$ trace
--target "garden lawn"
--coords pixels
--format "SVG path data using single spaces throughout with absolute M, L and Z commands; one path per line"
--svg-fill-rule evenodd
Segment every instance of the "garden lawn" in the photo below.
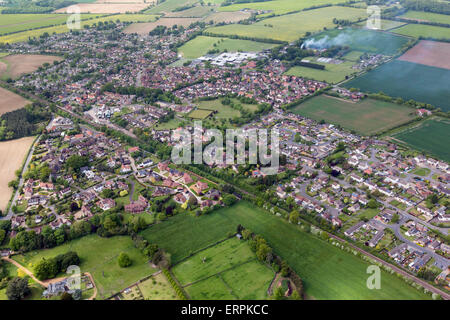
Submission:
M 151 242 L 155 242 L 172 254 L 173 262 L 178 261 L 192 252 L 198 250 L 226 237 L 227 233 L 236 231 L 236 226 L 240 224 L 265 238 L 277 254 L 287 261 L 303 280 L 306 292 L 309 297 L 317 299 L 427 299 L 429 296 L 408 285 L 402 280 L 395 276 L 381 271 L 381 290 L 369 290 L 366 285 L 368 263 L 353 255 L 337 248 L 311 234 L 303 232 L 296 226 L 291 224 L 279 217 L 274 216 L 250 203 L 242 201 L 232 207 L 224 208 L 207 215 L 196 218 L 185 214 L 178 215 L 165 222 L 149 228 L 141 233 L 147 239 Z M 231 294 L 225 288 L 225 284 L 221 285 L 220 278 L 213 283 L 198 283 L 187 290 L 192 297 L 206 291 L 211 286 L 215 288 L 216 294 L 210 294 L 206 299 L 223 298 L 231 298 Z
M 376 133 L 402 124 L 414 118 L 414 110 L 410 108 L 396 104 L 367 98 L 355 103 L 345 100 L 323 95 L 321 95 L 307 100 L 292 109 L 291 112 L 309 118 L 319 121 L 323 120 L 329 123 L 335 124 L 364 135 L 371 135 Z
M 139 250 L 135 248 L 133 242 L 129 236 L 117 236 L 109 238 L 102 238 L 96 235 L 91 235 L 68 242 L 60 246 L 50 249 L 34 251 L 21 255 L 13 256 L 14 260 L 33 270 L 33 266 L 43 258 L 51 258 L 63 253 L 70 251 L 76 251 L 81 260 L 80 268 L 82 272 L 89 272 L 93 275 L 98 291 L 98 298 L 104 299 L 145 277 L 155 272 L 155 269 L 151 268 L 146 258 Z M 117 261 L 117 257 L 122 252 L 126 252 L 130 257 L 132 261 L 132 265 L 127 268 L 120 268 Z

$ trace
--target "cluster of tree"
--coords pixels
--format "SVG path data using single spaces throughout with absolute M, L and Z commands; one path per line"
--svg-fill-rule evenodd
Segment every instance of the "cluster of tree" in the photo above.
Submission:
M 49 121 L 51 118 L 51 112 L 39 103 L 34 103 L 23 108 L 6 113 L 0 116 L 0 141 L 20 138 L 36 134 L 44 128 L 39 126 L 39 124 Z
M 321 70 L 325 70 L 325 65 L 323 65 L 315 63 L 300 61 L 295 60 L 293 64 L 299 66 L 301 66 L 316 69 Z
M 145 239 L 141 236 L 134 233 L 131 236 L 135 246 L 138 249 L 154 264 L 159 266 L 161 268 L 169 268 L 171 265 L 171 256 L 162 249 L 157 246 L 159 245 L 150 243 Z
M 450 15 L 450 3 L 446 1 L 430 0 L 424 0 L 420 1 L 412 0 L 402 0 L 401 2 L 402 6 L 410 10 L 430 12 Z
M 35 265 L 34 269 L 34 273 L 36 277 L 40 280 L 52 279 L 62 272 L 66 272 L 67 268 L 72 265 L 80 265 L 80 259 L 76 252 L 70 251 L 64 254 L 61 254 L 55 257 L 47 259 L 44 258 Z
M 187 298 L 183 290 L 174 279 L 171 274 L 168 270 L 164 268 L 162 271 L 165 276 L 168 280 L 171 285 L 174 289 L 178 297 L 182 300 L 187 300 Z
M 130 259 L 129 255 L 124 252 L 121 252 L 118 257 L 118 263 L 121 268 L 126 268 L 130 266 L 131 266 L 132 262 L 131 257 Z
M 114 87 L 113 83 L 109 82 L 102 86 L 101 92 L 108 92 L 117 93 L 123 95 L 133 95 L 143 98 L 146 103 L 152 104 L 158 101 L 175 102 L 180 102 L 178 98 L 174 96 L 172 92 L 164 92 L 163 90 L 144 87 L 137 87 L 133 86 L 125 87 Z
M 279 257 L 274 254 L 272 249 L 264 238 L 261 236 L 253 233 L 251 230 L 247 229 L 241 225 L 237 225 L 237 232 L 241 234 L 243 239 L 248 241 L 250 247 L 253 252 L 255 252 L 257 257 L 259 261 L 266 263 L 272 267 L 275 271 L 280 273 L 282 277 L 289 277 L 291 281 L 295 284 L 296 288 L 296 294 L 292 297 L 296 299 L 300 299 L 303 295 L 303 286 L 301 278 L 296 274 L 294 270 L 290 268 L 286 261 L 283 260 Z
M 227 38 L 245 40 L 249 40 L 257 42 L 261 42 L 278 44 L 282 44 L 284 45 L 288 43 L 285 41 L 278 40 L 267 38 L 262 38 L 243 36 L 224 34 L 219 34 L 207 32 L 206 33 L 205 31 L 201 33 L 206 36 L 214 37 Z

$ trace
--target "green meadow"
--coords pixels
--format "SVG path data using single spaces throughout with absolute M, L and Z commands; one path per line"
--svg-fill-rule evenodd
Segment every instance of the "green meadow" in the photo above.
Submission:
M 450 28 L 434 26 L 421 24 L 409 24 L 393 30 L 395 33 L 416 38 L 423 37 L 427 38 L 442 39 L 450 39 Z
M 414 20 L 432 22 L 446 24 L 450 24 L 450 15 L 440 14 L 428 12 L 420 11 L 415 11 L 409 10 L 404 14 L 398 17 L 403 18 Z
M 366 271 L 369 264 L 354 255 L 337 248 L 309 233 L 302 232 L 298 227 L 247 202 L 242 201 L 232 207 L 224 208 L 205 216 L 197 217 L 181 214 L 171 218 L 165 222 L 153 226 L 140 233 L 147 239 L 158 244 L 172 254 L 172 261 L 176 263 L 189 255 L 225 238 L 229 232 L 236 232 L 236 228 L 239 223 L 265 238 L 277 254 L 287 261 L 290 266 L 294 268 L 303 280 L 306 292 L 310 298 L 321 299 L 428 299 L 429 296 L 410 286 L 396 276 L 382 271 L 381 276 L 381 290 L 369 290 L 366 285 L 367 275 Z M 197 283 L 204 288 L 200 292 L 211 286 L 225 287 L 217 277 L 214 283 Z M 208 299 L 217 298 L 209 296 Z

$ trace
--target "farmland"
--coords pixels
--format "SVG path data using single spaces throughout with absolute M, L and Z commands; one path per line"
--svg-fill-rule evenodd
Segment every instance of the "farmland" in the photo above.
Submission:
M 450 70 L 450 55 L 448 54 L 450 51 L 450 43 L 431 41 L 422 40 L 415 46 L 409 50 L 397 59 L 400 60 L 407 61 Z
M 0 43 L 12 43 L 26 41 L 31 37 L 32 38 L 39 37 L 44 34 L 63 33 L 69 32 L 69 29 L 66 24 L 42 28 L 31 30 L 0 36 Z M 143 21 L 143 22 L 155 20 L 156 16 L 152 15 L 140 14 L 116 14 L 118 15 L 113 15 L 81 21 L 81 25 L 82 27 L 87 25 L 90 26 L 99 22 L 114 21 L 119 20 L 125 22 L 125 21 L 138 22 Z
M 211 50 L 218 50 L 221 52 L 225 50 L 229 52 L 243 51 L 248 52 L 257 52 L 274 47 L 276 45 L 265 43 L 246 40 L 234 39 L 212 37 L 202 36 L 198 36 L 190 41 L 186 43 L 178 49 L 178 52 L 182 54 L 183 58 L 190 59 L 195 59 L 206 54 Z
M 224 22 L 229 23 L 234 23 L 238 22 L 242 20 L 248 19 L 251 15 L 249 12 L 245 12 L 240 11 L 236 12 L 216 12 L 205 18 L 205 22 L 214 21 L 214 23 L 220 23 Z
M 398 140 L 415 149 L 429 153 L 445 161 L 450 161 L 450 151 L 448 147 L 450 144 L 450 138 L 448 134 L 450 127 L 450 123 L 448 120 L 438 119 L 429 119 L 412 128 L 407 129 L 394 135 L 395 140 Z
M 107 14 L 114 13 L 138 12 L 145 9 L 151 5 L 151 0 L 147 3 L 80 3 L 76 5 L 80 10 L 81 13 L 103 13 Z M 57 13 L 66 13 L 66 12 L 70 13 L 72 9 L 72 5 L 68 7 L 59 9 L 54 12 Z
M 26 105 L 30 103 L 29 101 L 18 95 L 10 91 L 0 87 L 0 116 L 5 113 L 19 109 L 23 108 Z
M 23 55 L 9 55 L 0 59 L 0 63 L 4 63 L 7 67 L 3 70 L 0 70 L 0 78 L 3 79 L 10 78 L 15 79 L 21 76 L 21 75 L 33 72 L 41 66 L 46 63 L 52 63 L 55 61 L 60 61 L 63 59 L 61 57 L 45 55 L 38 55 L 27 54 Z
M 312 2 L 308 0 L 275 0 L 271 1 L 248 3 L 235 4 L 228 6 L 224 6 L 219 8 L 220 11 L 237 11 L 245 9 L 257 10 L 262 11 L 270 11 L 269 14 L 273 13 L 277 15 L 284 14 L 291 12 L 302 10 L 304 9 L 327 4 L 335 4 L 347 2 L 346 0 L 316 0 Z
M 450 28 L 441 27 L 428 25 L 418 24 L 409 24 L 393 30 L 395 33 L 416 38 L 421 37 L 437 39 L 450 39 Z
M 329 123 L 336 124 L 364 135 L 371 135 L 384 130 L 397 126 L 414 118 L 414 110 L 410 108 L 387 102 L 369 99 L 365 99 L 356 103 L 322 95 L 308 100 L 292 109 L 293 113 L 317 120 L 317 121 L 324 120 Z
M 348 88 L 358 88 L 363 91 L 376 93 L 381 91 L 393 97 L 401 97 L 406 100 L 413 99 L 419 102 L 429 103 L 446 111 L 450 111 L 450 92 L 447 85 L 450 81 L 450 70 L 422 65 L 405 61 L 394 60 L 375 69 L 357 78 L 345 83 L 344 86 Z
M 194 299 L 207 299 L 213 296 L 218 298 L 261 299 L 267 298 L 267 289 L 275 273 L 267 267 L 258 262 L 255 255 L 250 249 L 247 243 L 236 238 L 232 238 L 204 250 L 175 266 L 172 271 L 184 288 L 191 296 Z M 217 290 L 213 283 L 220 283 Z
M 352 28 L 348 28 L 341 30 L 333 29 L 335 30 L 326 31 L 305 40 L 305 46 L 319 49 L 328 48 L 335 45 L 348 46 L 351 50 L 355 50 L 365 52 L 376 54 L 390 55 L 394 55 L 399 52 L 400 49 L 408 43 L 409 39 L 405 37 L 399 36 L 392 34 L 373 30 Z
M 401 18 L 413 20 L 417 21 L 436 22 L 434 23 L 450 24 L 450 17 L 449 15 L 433 13 L 430 12 L 416 11 L 409 10 L 404 14 L 400 16 Z
M 199 18 L 161 18 L 154 22 L 142 23 L 135 23 L 131 25 L 124 29 L 124 32 L 129 34 L 132 33 L 136 33 L 140 35 L 146 35 L 158 26 L 162 26 L 171 27 L 174 25 L 183 26 L 185 27 L 191 24 L 200 20 Z
M 341 19 L 347 19 L 353 21 L 366 17 L 366 10 L 354 8 L 336 7 L 326 7 L 323 8 L 275 17 L 263 20 L 251 25 L 242 25 L 236 24 L 214 27 L 205 30 L 209 33 L 228 36 L 235 35 L 245 37 L 267 39 L 272 39 L 284 41 L 293 41 L 304 36 L 308 32 L 317 32 L 323 30 L 324 27 L 328 28 L 332 28 L 336 25 L 332 22 L 334 18 Z
M 247 202 L 241 202 L 231 207 L 216 211 L 212 214 L 196 218 L 181 214 L 174 217 L 163 223 L 156 225 L 140 233 L 150 241 L 157 243 L 171 253 L 173 262 L 179 261 L 190 254 L 226 237 L 227 232 L 235 232 L 237 225 L 240 224 L 263 236 L 279 255 L 289 263 L 304 281 L 306 293 L 309 297 L 317 299 L 426 299 L 428 296 L 411 287 L 395 276 L 382 271 L 381 284 L 382 290 L 369 290 L 366 286 L 367 275 L 366 270 L 368 264 L 360 259 L 329 244 L 308 233 L 303 232 L 297 227 Z M 207 283 L 204 287 L 215 286 L 219 291 L 220 279 L 216 279 L 215 283 Z
M 168 13 L 177 8 L 188 5 L 191 5 L 197 2 L 197 0 L 167 0 L 163 2 L 146 10 L 145 13 Z
M 35 137 L 27 137 L 20 139 L 0 142 L 0 174 L 1 178 L 0 185 L 0 210 L 4 211 L 6 208 L 11 197 L 12 189 L 8 187 L 8 183 L 16 178 L 15 173 L 16 170 L 20 169 L 30 148 Z
M 127 236 L 117 236 L 109 238 L 102 238 L 96 235 L 91 235 L 71 241 L 55 248 L 31 252 L 21 255 L 12 257 L 20 263 L 26 266 L 34 265 L 43 258 L 49 258 L 68 251 L 76 251 L 81 260 L 80 268 L 82 272 L 89 272 L 93 275 L 95 283 L 98 288 L 99 297 L 104 299 L 145 277 L 155 272 L 151 267 L 142 253 L 134 247 L 133 241 Z M 122 252 L 126 252 L 130 257 L 132 261 L 132 266 L 125 268 L 120 268 L 117 262 L 117 257 Z
M 321 62 L 314 61 L 315 64 L 326 65 L 324 70 L 300 66 L 295 66 L 289 69 L 285 74 L 303 77 L 334 84 L 342 81 L 346 79 L 346 77 L 352 75 L 359 70 L 352 69 L 353 62 L 348 61 L 338 64 L 321 63 Z

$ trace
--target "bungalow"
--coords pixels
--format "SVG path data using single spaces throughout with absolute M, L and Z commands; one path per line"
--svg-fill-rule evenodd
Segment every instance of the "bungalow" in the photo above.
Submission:
M 186 173 L 185 172 L 182 179 L 184 184 L 188 185 L 194 182 L 190 175 Z
M 108 198 L 104 199 L 102 199 L 97 202 L 96 205 L 100 208 L 105 211 L 113 208 L 116 206 L 116 202 L 112 199 Z
M 174 201 L 180 204 L 181 204 L 185 203 L 187 199 L 186 198 L 182 193 L 179 193 L 175 195 L 173 199 L 174 199 Z
M 133 201 L 129 204 L 127 205 L 125 205 L 125 210 L 126 212 L 135 213 L 139 213 L 145 211 L 146 207 L 147 209 L 148 204 L 147 200 L 141 195 L 140 195 L 137 201 Z
M 350 180 L 351 178 L 352 180 L 358 182 L 356 183 L 361 183 L 365 180 L 363 178 L 357 175 L 353 174 L 351 174 L 350 176 Z

